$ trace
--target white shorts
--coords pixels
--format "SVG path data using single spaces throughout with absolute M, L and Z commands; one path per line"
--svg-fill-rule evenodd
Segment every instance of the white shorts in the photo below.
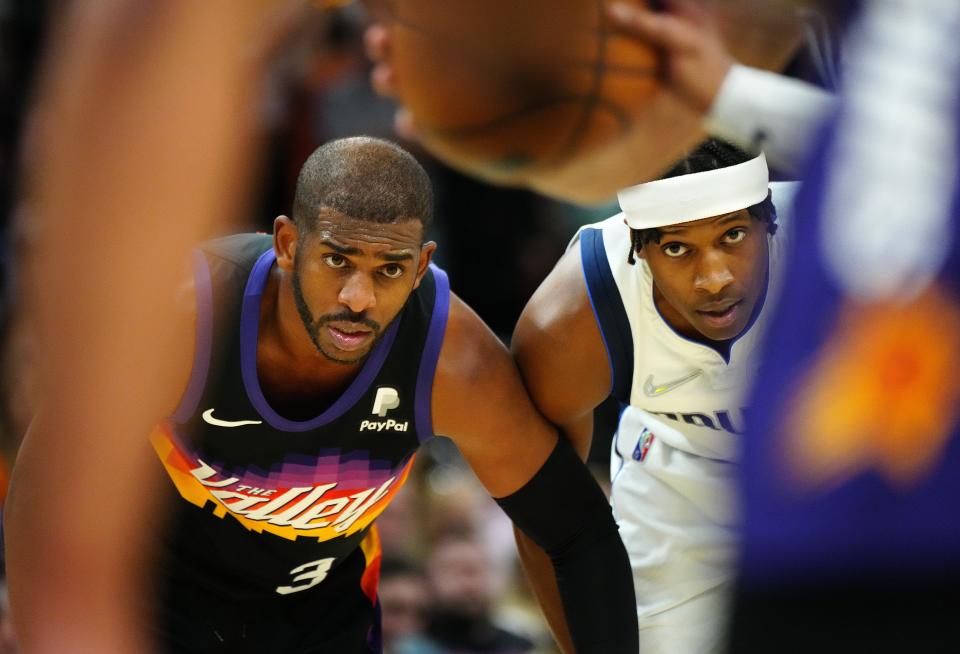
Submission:
M 623 415 L 613 443 L 611 466 L 611 501 L 631 563 L 637 599 L 641 651 L 645 654 L 699 654 L 722 651 L 728 617 L 735 548 L 733 498 L 736 464 L 697 456 L 670 446 L 656 436 L 657 430 L 669 429 L 648 415 L 628 409 Z

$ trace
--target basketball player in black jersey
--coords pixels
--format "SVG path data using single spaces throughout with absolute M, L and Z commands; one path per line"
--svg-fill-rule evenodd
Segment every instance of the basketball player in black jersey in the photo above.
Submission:
M 179 406 L 150 438 L 172 482 L 170 500 L 176 507 L 159 562 L 158 636 L 166 650 L 181 652 L 379 652 L 376 590 L 380 552 L 373 521 L 404 482 L 419 444 L 439 433 L 451 436 L 481 481 L 516 523 L 550 554 L 561 582 L 566 614 L 579 652 L 637 652 L 634 600 L 628 561 L 604 497 L 574 452 L 534 410 L 506 350 L 479 318 L 449 290 L 445 273 L 429 263 L 436 245 L 423 239 L 433 200 L 426 174 L 411 156 L 393 144 L 366 137 L 335 141 L 316 150 L 301 170 L 292 218 L 277 217 L 273 235 L 237 235 L 205 245 L 195 259 L 196 343 L 191 377 Z

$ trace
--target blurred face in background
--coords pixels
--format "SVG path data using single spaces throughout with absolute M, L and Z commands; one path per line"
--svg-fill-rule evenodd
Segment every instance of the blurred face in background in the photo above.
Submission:
M 400 573 L 381 579 L 378 591 L 378 595 L 381 606 L 382 633 L 385 644 L 391 644 L 400 639 L 423 633 L 430 604 L 430 596 L 427 581 L 421 574 L 412 573 Z
M 493 582 L 494 576 L 492 567 L 489 557 L 479 544 L 468 540 L 450 540 L 439 543 L 435 548 L 428 564 L 428 574 L 436 604 L 446 612 L 468 617 L 480 617 L 488 611 L 494 594 Z

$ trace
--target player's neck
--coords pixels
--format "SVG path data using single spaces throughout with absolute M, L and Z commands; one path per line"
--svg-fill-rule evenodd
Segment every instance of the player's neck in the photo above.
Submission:
M 275 268 L 263 292 L 261 300 L 256 359 L 257 377 L 263 393 L 269 405 L 279 414 L 290 420 L 308 420 L 320 414 L 338 398 L 356 376 L 363 365 L 363 361 L 353 364 L 345 364 L 329 361 L 320 354 L 310 339 L 297 312 L 288 280 L 284 280 Z

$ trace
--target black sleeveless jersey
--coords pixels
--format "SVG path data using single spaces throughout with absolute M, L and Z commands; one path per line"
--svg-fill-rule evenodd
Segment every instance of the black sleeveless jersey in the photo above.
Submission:
M 445 273 L 433 265 L 396 319 L 384 330 L 353 381 L 331 405 L 318 407 L 315 418 L 296 422 L 278 414 L 265 399 L 258 380 L 256 359 L 261 295 L 275 260 L 269 235 L 240 235 L 213 241 L 196 253 L 197 337 L 192 378 L 177 412 L 154 431 L 151 441 L 173 483 L 170 495 L 174 508 L 160 563 L 159 636 L 169 651 L 292 652 L 379 652 L 376 598 L 380 551 L 373 521 L 404 483 L 419 443 L 432 436 L 431 413 L 432 382 L 446 325 L 450 294 Z

